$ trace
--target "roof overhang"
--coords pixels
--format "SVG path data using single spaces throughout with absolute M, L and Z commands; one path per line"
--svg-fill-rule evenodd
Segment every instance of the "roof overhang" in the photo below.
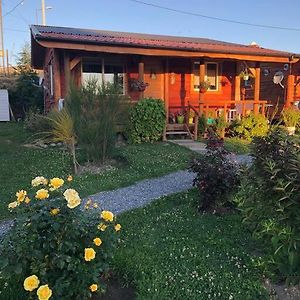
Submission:
M 158 47 L 119 44 L 106 42 L 102 43 L 90 41 L 83 41 L 49 37 L 39 33 L 36 27 L 32 25 L 31 30 L 32 56 L 32 66 L 39 69 L 43 67 L 45 52 L 45 48 L 51 48 L 92 52 L 106 53 L 119 54 L 151 56 L 172 57 L 201 58 L 222 59 L 227 59 L 248 61 L 263 62 L 295 63 L 299 61 L 299 56 L 294 54 L 283 52 L 284 54 L 281 55 L 277 53 L 273 55 L 268 55 L 264 54 L 262 55 L 246 53 L 236 53 L 232 51 L 215 51 L 182 49 Z

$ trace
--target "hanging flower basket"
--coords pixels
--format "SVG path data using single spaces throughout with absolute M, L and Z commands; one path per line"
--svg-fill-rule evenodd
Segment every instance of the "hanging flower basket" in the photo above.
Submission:
M 130 87 L 130 90 L 135 91 L 143 92 L 149 84 L 144 82 L 137 79 L 130 79 L 129 83 Z

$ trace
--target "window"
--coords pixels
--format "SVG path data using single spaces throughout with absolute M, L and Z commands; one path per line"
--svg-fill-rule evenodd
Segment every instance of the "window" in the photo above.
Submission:
M 102 81 L 102 65 L 101 63 L 97 63 L 85 62 L 83 63 L 82 72 L 82 82 L 84 85 L 87 81 L 91 80 L 95 80 L 99 85 Z
M 206 78 L 205 78 L 209 83 L 209 90 L 214 91 L 218 90 L 218 64 L 216 63 L 207 63 L 206 66 Z
M 218 89 L 218 63 L 206 63 L 205 65 L 205 69 L 206 73 L 205 75 L 205 79 L 207 82 L 208 80 L 210 85 L 208 90 L 211 91 L 217 91 Z M 193 79 L 194 90 L 199 90 L 199 70 L 200 64 L 199 62 L 195 62 L 193 65 L 193 73 L 194 81 Z
M 102 63 L 97 63 L 89 61 L 83 62 L 82 73 L 82 83 L 85 84 L 88 80 L 92 79 L 96 80 L 99 85 L 103 82 L 108 83 L 115 84 L 120 87 L 121 93 L 125 94 L 124 73 L 124 66 L 121 64 L 106 63 L 104 59 L 102 59 Z

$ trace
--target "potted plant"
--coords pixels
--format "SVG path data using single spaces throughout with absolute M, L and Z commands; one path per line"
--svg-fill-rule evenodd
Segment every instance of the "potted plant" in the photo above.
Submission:
M 242 72 L 238 75 L 245 81 L 249 80 L 249 78 L 254 78 L 254 77 L 252 73 L 247 70 L 249 69 L 244 69 L 246 70 L 240 71 Z
M 189 115 L 189 120 L 188 118 L 189 124 L 193 124 L 194 120 L 194 118 L 195 114 L 193 110 L 190 110 Z
M 201 81 L 199 84 L 199 89 L 200 93 L 205 93 L 208 89 L 210 86 L 209 81 Z
M 297 124 L 300 122 L 300 111 L 291 107 L 283 109 L 283 110 L 281 114 L 281 119 L 286 127 L 286 131 L 287 130 L 289 135 L 293 135 L 295 132 Z
M 183 111 L 179 111 L 178 113 L 177 111 L 177 123 L 179 124 L 183 124 L 184 122 L 184 112 Z
M 130 89 L 133 91 L 137 91 L 141 92 L 145 91 L 146 88 L 149 84 L 134 78 L 131 78 L 129 81 Z

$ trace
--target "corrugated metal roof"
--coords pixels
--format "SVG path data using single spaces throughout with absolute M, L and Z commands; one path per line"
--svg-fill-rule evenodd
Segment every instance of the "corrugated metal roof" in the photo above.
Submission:
M 204 38 L 200 38 L 173 36 L 156 35 L 136 33 L 110 31 L 85 29 L 62 27 L 50 26 L 32 25 L 31 28 L 32 33 L 35 39 L 40 40 L 53 40 L 67 42 L 87 43 L 91 44 L 124 46 L 148 48 L 180 50 L 203 52 L 226 53 L 265 56 L 290 57 L 293 53 L 263 48 L 258 46 L 237 44 Z

